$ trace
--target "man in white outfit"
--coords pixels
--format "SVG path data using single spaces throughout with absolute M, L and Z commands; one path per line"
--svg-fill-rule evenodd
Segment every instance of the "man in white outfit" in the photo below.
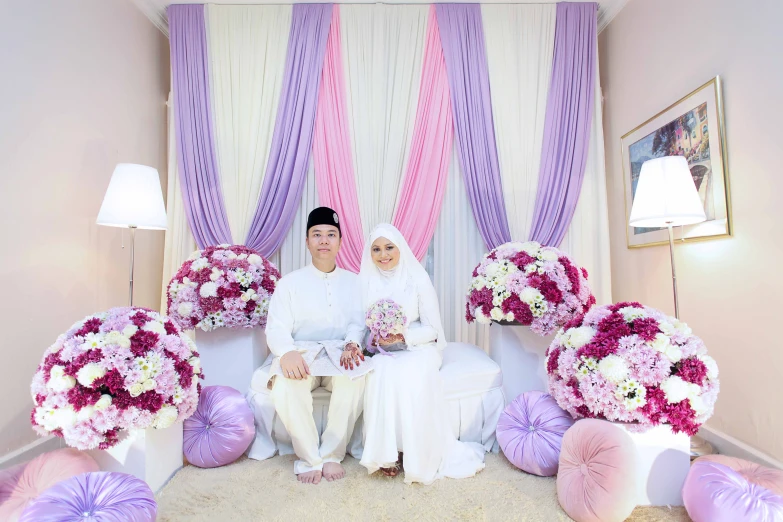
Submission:
M 310 213 L 307 224 L 306 241 L 313 263 L 280 279 L 270 302 L 266 333 L 269 349 L 279 361 L 283 376 L 274 377 L 271 393 L 277 414 L 291 436 L 293 448 L 298 458 L 294 470 L 300 482 L 317 485 L 323 476 L 330 481 L 343 478 L 346 472 L 340 463 L 345 456 L 347 446 L 363 407 L 364 376 L 353 380 L 346 376 L 320 377 L 310 375 L 310 369 L 294 343 L 301 341 L 345 340 L 347 344 L 340 360 L 346 368 L 360 365 L 363 359 L 360 346 L 364 329 L 364 314 L 361 308 L 361 297 L 357 275 L 336 267 L 335 260 L 341 244 L 339 216 L 328 207 L 320 207 Z M 322 385 L 331 391 L 327 425 L 320 442 L 313 414 L 313 400 L 311 391 Z

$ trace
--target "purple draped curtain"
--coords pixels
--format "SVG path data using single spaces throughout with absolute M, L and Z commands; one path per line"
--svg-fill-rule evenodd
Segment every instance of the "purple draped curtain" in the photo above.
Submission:
M 549 246 L 559 247 L 572 220 L 581 190 L 590 140 L 593 113 L 596 64 L 597 8 L 596 3 L 557 3 L 555 41 L 552 76 L 548 97 L 542 151 L 540 173 L 530 239 Z
M 466 189 L 478 227 L 487 248 L 491 249 L 511 240 L 503 194 L 494 129 L 482 18 L 479 4 L 435 4 L 451 94 L 457 149 Z
M 267 168 L 258 203 L 245 244 L 266 256 L 272 255 L 282 243 L 292 223 L 300 203 L 310 156 L 321 74 L 332 14 L 332 4 L 294 4 L 283 83 Z
M 172 5 L 168 9 L 171 57 L 174 84 L 175 128 L 177 147 L 177 157 L 187 218 L 193 235 L 199 248 L 225 243 L 233 243 L 224 205 L 216 158 L 209 86 L 207 46 L 203 5 Z

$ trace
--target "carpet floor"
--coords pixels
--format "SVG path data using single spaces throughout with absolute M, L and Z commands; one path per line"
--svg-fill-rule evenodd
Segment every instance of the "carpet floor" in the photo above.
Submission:
M 393 479 L 385 477 L 379 473 L 369 476 L 356 460 L 348 457 L 344 463 L 347 473 L 346 479 L 331 483 L 324 480 L 317 486 L 299 484 L 293 474 L 294 456 L 278 456 L 262 462 L 243 458 L 231 465 L 214 469 L 202 469 L 189 465 L 178 472 L 157 496 L 159 521 L 342 521 L 346 520 L 399 521 L 566 521 L 571 520 L 561 509 L 557 500 L 555 479 L 532 476 L 515 469 L 502 455 L 488 454 L 485 469 L 474 478 L 458 480 L 443 479 L 430 486 L 405 485 L 401 476 Z M 636 522 L 671 521 L 690 521 L 684 508 L 647 508 L 636 508 L 629 520 Z

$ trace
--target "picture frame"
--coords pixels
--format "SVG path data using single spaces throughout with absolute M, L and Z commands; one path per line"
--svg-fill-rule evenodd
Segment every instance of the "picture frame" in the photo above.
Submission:
M 677 241 L 698 241 L 729 237 L 732 235 L 732 224 L 721 76 L 717 76 L 621 137 L 627 248 L 636 248 L 668 244 L 668 232 L 666 228 L 635 228 L 628 225 L 637 182 L 644 161 L 664 156 L 681 155 L 686 157 L 696 186 L 705 208 L 706 222 L 674 228 L 674 236 Z

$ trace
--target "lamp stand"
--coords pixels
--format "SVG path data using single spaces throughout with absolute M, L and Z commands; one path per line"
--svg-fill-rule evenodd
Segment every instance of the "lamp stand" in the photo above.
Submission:
M 130 233 L 130 258 L 129 281 L 129 306 L 132 307 L 133 305 L 133 282 L 134 272 L 135 250 L 135 236 L 136 226 L 129 225 Z
M 668 231 L 670 251 L 673 290 L 675 311 L 675 317 L 679 320 L 679 308 L 678 299 L 677 284 L 675 266 L 673 233 L 672 222 L 668 222 Z

